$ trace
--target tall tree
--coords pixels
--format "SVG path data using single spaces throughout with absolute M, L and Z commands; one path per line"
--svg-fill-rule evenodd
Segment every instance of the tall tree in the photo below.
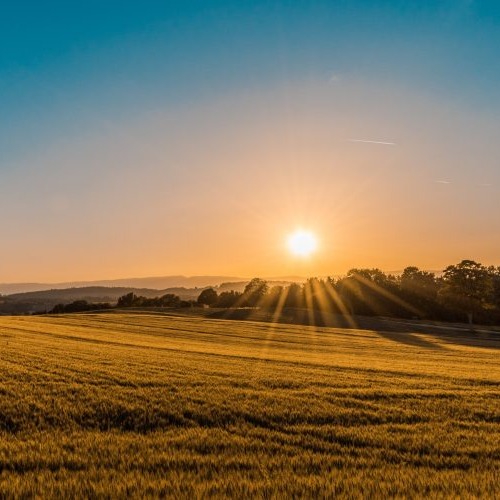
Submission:
M 456 308 L 466 310 L 469 322 L 472 323 L 476 314 L 481 310 L 491 295 L 493 287 L 493 283 L 491 275 L 487 268 L 481 264 L 471 260 L 464 260 L 457 264 L 448 266 L 443 273 L 443 277 L 444 287 L 442 291 L 442 297 Z
M 246 286 L 243 293 L 244 304 L 251 307 L 255 307 L 261 303 L 263 298 L 269 291 L 269 287 L 266 281 L 260 278 L 253 278 Z
M 285 301 L 285 307 L 292 308 L 299 308 L 304 307 L 303 290 L 300 284 L 296 283 L 291 283 L 287 290 L 287 295 Z

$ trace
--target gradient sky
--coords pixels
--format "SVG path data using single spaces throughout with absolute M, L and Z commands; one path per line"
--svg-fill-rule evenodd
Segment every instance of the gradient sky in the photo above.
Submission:
M 0 17 L 0 208 L 2 215 L 2 238 L 0 248 L 0 282 L 77 280 L 175 274 L 261 276 L 339 274 L 353 267 L 379 267 L 390 272 L 411 265 L 436 270 L 465 258 L 498 265 L 500 257 L 500 2 L 472 0 L 424 1 L 143 1 L 22 2 L 3 2 Z M 318 234 L 320 249 L 313 258 L 302 260 L 287 255 L 285 237 L 297 227 L 309 228 Z

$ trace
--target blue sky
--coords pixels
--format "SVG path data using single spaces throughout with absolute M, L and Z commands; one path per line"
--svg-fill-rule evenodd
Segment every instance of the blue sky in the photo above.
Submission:
M 22 153 L 25 149 L 62 134 L 80 131 L 97 119 L 137 113 L 161 105 L 200 99 L 243 86 L 264 86 L 270 82 L 347 73 L 402 81 L 428 91 L 445 94 L 470 106 L 497 107 L 499 103 L 500 69 L 497 50 L 500 45 L 500 6 L 498 2 L 457 0 L 441 1 L 355 1 L 268 2 L 250 1 L 114 2 L 4 2 L 0 19 L 0 74 L 1 144 L 4 155 Z
M 435 1 L 342 1 L 171 1 L 3 2 L 0 11 L 0 170 L 3 180 L 0 186 L 0 196 L 7 196 L 10 183 L 21 186 L 23 177 L 45 165 L 47 179 L 54 175 L 47 152 L 65 146 L 65 173 L 69 178 L 82 167 L 67 158 L 80 153 L 70 145 L 109 126 L 135 129 L 144 117 L 156 112 L 180 112 L 203 108 L 220 99 L 277 92 L 278 99 L 296 99 L 295 88 L 315 88 L 317 82 L 351 84 L 381 91 L 390 104 L 390 93 L 408 92 L 413 103 L 423 96 L 430 102 L 442 103 L 441 115 L 457 113 L 463 123 L 480 121 L 486 136 L 491 137 L 499 124 L 497 117 L 500 110 L 500 3 L 492 1 L 457 0 Z M 491 165 L 493 150 L 476 142 L 467 155 L 483 149 L 490 166 L 483 184 L 500 182 Z M 361 121 L 360 98 L 374 99 L 369 93 L 352 91 L 344 96 Z M 26 203 L 37 206 L 39 193 L 33 188 Z M 467 126 L 462 126 L 456 141 L 467 140 Z M 468 180 L 472 174 L 470 163 L 459 173 Z M 81 196 L 76 187 L 68 188 L 68 197 Z M 13 229 L 29 220 L 21 219 L 12 221 Z M 452 170 L 452 157 L 442 163 Z M 127 269 L 112 271 L 126 276 Z M 405 98 L 400 96 L 394 102 L 405 103 Z M 154 271 L 137 268 L 137 273 Z M 237 267 L 226 270 L 237 274 Z M 189 273 L 196 269 L 177 269 Z

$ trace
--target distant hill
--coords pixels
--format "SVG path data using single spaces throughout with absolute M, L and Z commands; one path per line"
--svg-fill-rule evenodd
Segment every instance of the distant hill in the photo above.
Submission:
M 64 289 L 54 289 L 13 294 L 6 297 L 11 300 L 58 300 L 62 301 L 83 300 L 109 302 L 115 301 L 121 296 L 130 292 L 150 298 L 159 296 L 169 293 L 178 295 L 182 298 L 189 299 L 199 295 L 201 289 L 189 289 L 182 287 L 175 287 L 162 290 L 144 288 L 122 287 L 114 287 L 94 286 L 92 287 L 75 287 Z
M 10 294 L 0 297 L 0 314 L 22 314 L 47 311 L 51 309 L 57 304 L 66 304 L 78 300 L 85 300 L 92 303 L 105 302 L 115 304 L 119 297 L 131 292 L 137 295 L 149 298 L 157 297 L 167 294 L 174 294 L 185 300 L 196 300 L 203 289 L 208 287 L 208 285 L 197 287 L 170 287 L 162 289 L 150 288 L 140 288 L 128 286 L 94 286 L 59 288 L 55 288 Z M 249 280 L 241 280 L 221 283 L 212 287 L 219 292 L 234 290 L 242 292 Z M 287 286 L 291 281 L 269 281 L 270 286 L 278 285 Z M 198 283 L 202 283 L 201 276 Z
M 222 287 L 226 290 L 228 284 L 237 286 L 236 290 L 240 291 L 241 284 L 245 285 L 249 280 L 249 278 L 226 276 L 189 276 L 177 275 L 175 276 L 135 278 L 127 278 L 111 280 L 86 281 L 54 283 L 6 283 L 0 284 L 0 295 L 11 295 L 32 292 L 104 287 L 108 288 L 147 289 L 155 290 L 156 296 L 159 290 L 163 290 L 175 288 L 184 289 L 194 289 L 210 287 Z M 264 278 L 274 284 L 297 282 L 303 282 L 305 278 L 296 276 L 287 276 L 283 277 Z
M 78 300 L 86 300 L 91 303 L 104 302 L 115 303 L 119 297 L 130 292 L 150 298 L 164 295 L 168 293 L 177 295 L 184 300 L 193 300 L 197 298 L 201 290 L 200 288 L 190 288 L 178 287 L 168 288 L 161 290 L 145 288 L 91 286 L 93 287 L 75 287 L 63 289 L 52 289 L 48 290 L 27 292 L 8 295 L 0 298 L 0 314 L 21 314 L 37 312 L 42 312 L 52 309 L 56 304 L 63 303 L 68 303 Z
M 249 281 L 244 278 L 239 277 L 217 276 L 194 276 L 188 277 L 180 275 L 178 276 L 150 277 L 140 278 L 127 278 L 111 280 L 86 281 L 55 283 L 8 283 L 0 284 L 0 294 L 5 295 L 9 295 L 28 292 L 62 289 L 96 287 L 111 287 L 115 288 L 119 287 L 162 290 L 169 288 L 201 288 L 209 286 L 216 286 L 224 282 L 233 281 Z

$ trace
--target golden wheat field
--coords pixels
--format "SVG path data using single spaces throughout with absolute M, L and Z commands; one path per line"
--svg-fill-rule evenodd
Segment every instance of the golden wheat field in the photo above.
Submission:
M 489 498 L 500 497 L 500 339 L 492 334 L 447 334 L 395 333 L 222 320 L 148 313 L 104 313 L 43 317 L 0 317 L 0 497 L 193 497 L 219 496 L 280 498 L 287 497 L 474 497 Z

